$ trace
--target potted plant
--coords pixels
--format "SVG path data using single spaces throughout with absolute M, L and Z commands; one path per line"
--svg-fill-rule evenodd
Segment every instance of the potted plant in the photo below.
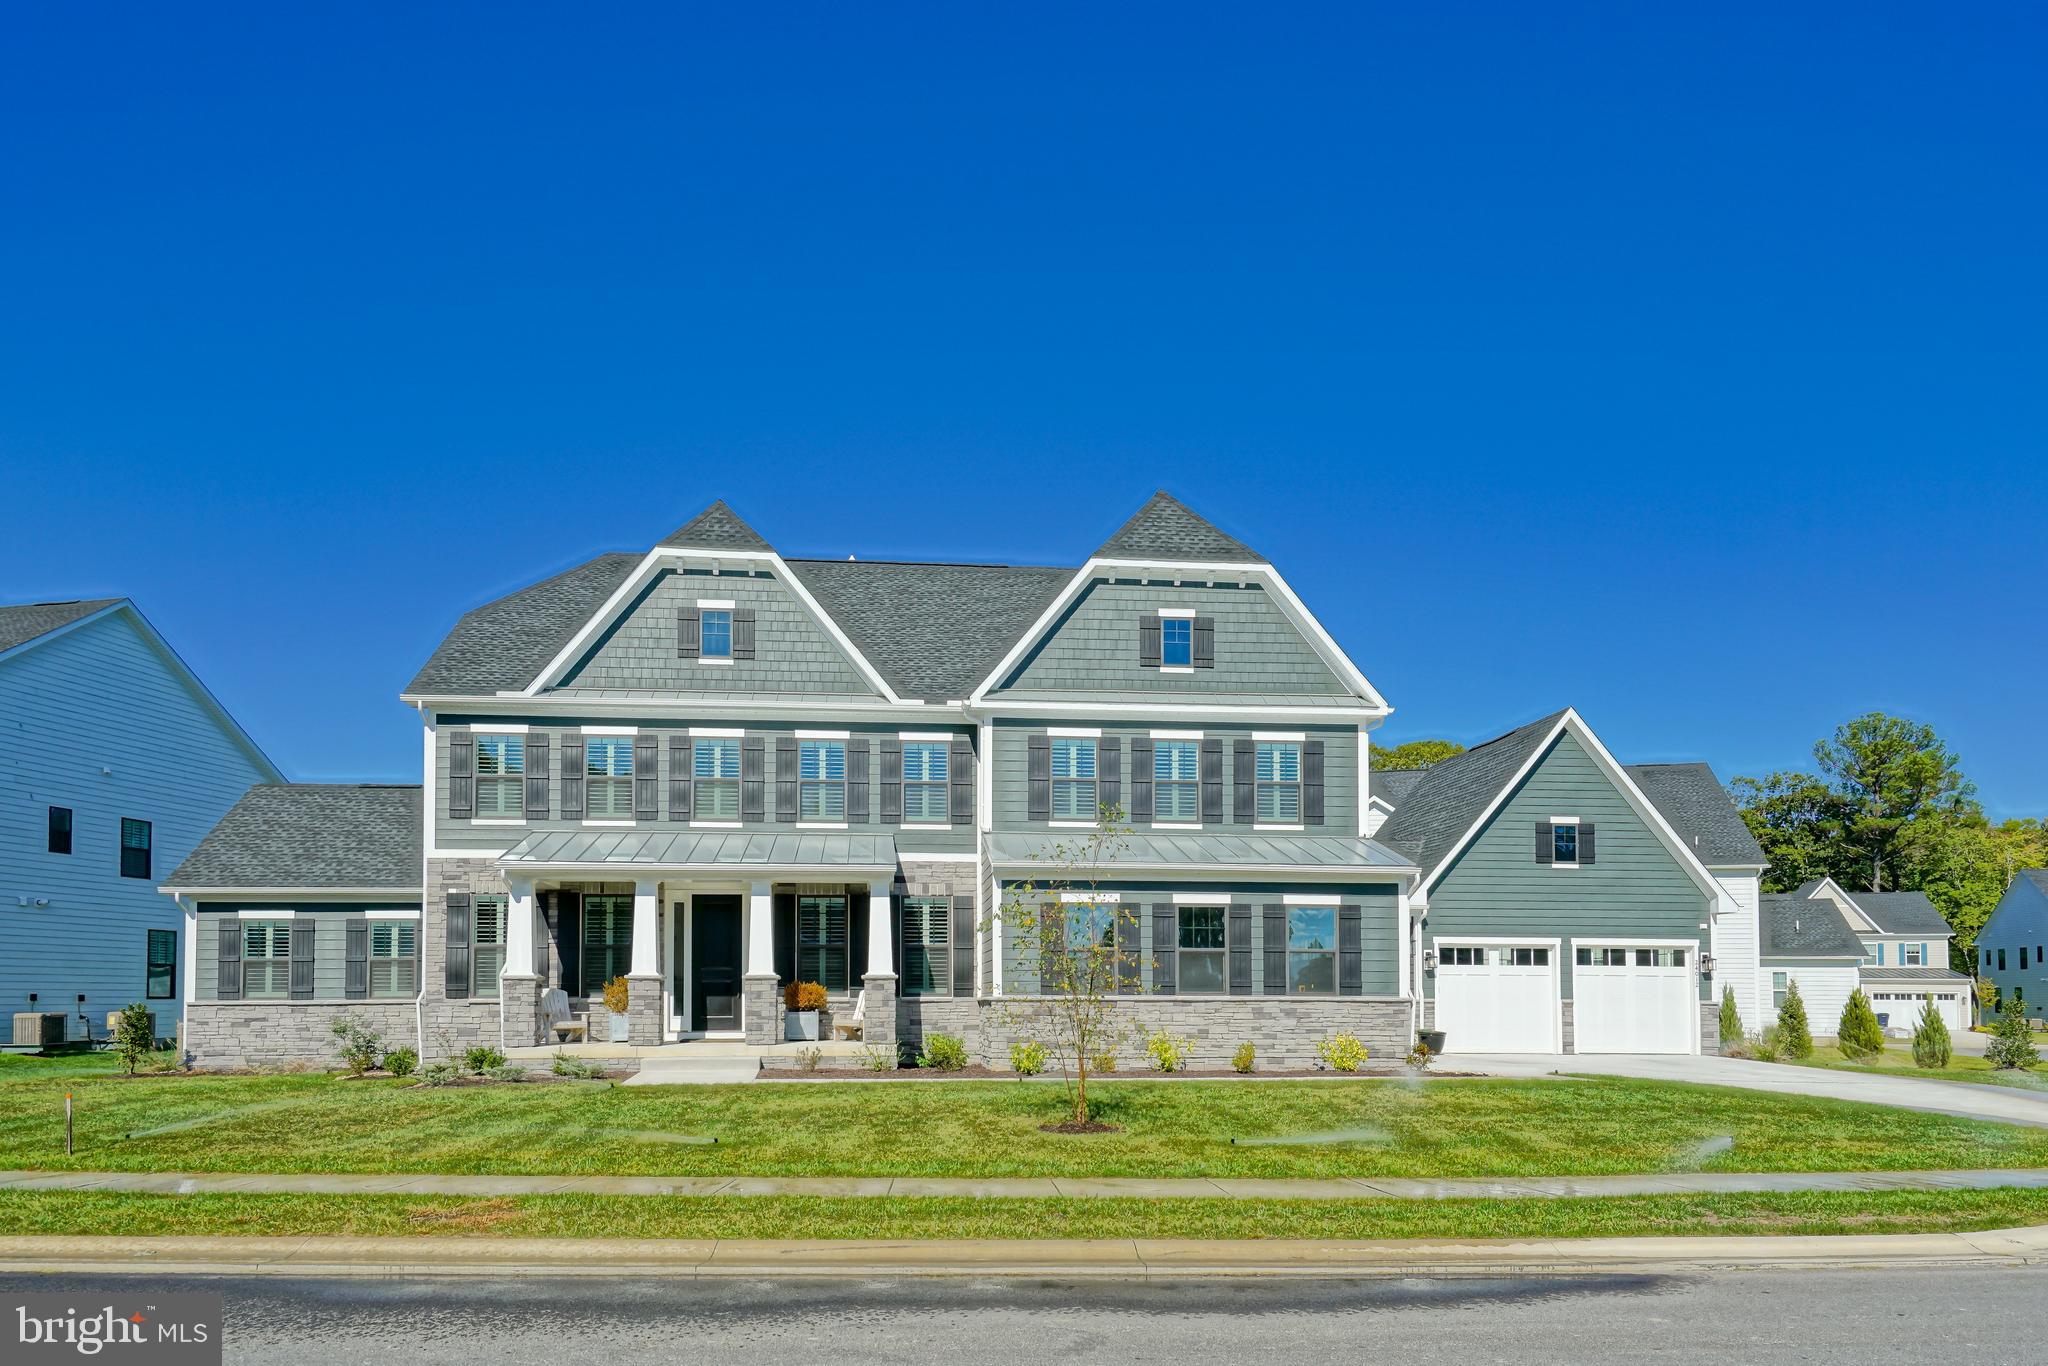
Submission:
M 820 1036 L 820 1013 L 827 1003 L 827 993 L 820 983 L 799 981 L 790 983 L 785 990 L 785 1039 L 790 1040 L 816 1041 Z
M 630 990 L 627 978 L 622 975 L 613 978 L 605 984 L 602 994 L 603 1003 L 609 1015 L 609 1037 L 612 1042 L 628 1042 L 630 1037 L 630 1022 L 628 1010 L 630 1002 Z

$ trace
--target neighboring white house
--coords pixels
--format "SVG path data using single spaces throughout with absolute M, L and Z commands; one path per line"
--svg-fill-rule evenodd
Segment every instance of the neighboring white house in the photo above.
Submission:
M 1949 968 L 1951 929 L 1922 892 L 1849 893 L 1828 877 L 1810 881 L 1791 893 L 1763 897 L 1760 987 L 1771 1008 L 1782 1003 L 1788 982 L 1798 982 L 1812 1032 L 1823 1037 L 1834 1034 L 1850 992 L 1861 986 L 1888 1034 L 1910 1035 L 1930 997 L 1952 1032 L 1970 1027 L 1970 977 Z
M 0 999 L 10 1015 L 63 1015 L 70 1040 L 105 1037 L 107 1014 L 144 1000 L 158 1013 L 158 1034 L 171 1036 L 179 1013 L 181 925 L 178 909 L 156 891 L 161 876 L 179 863 L 251 784 L 282 781 L 282 775 L 127 598 L 0 606 L 0 730 L 7 751 L 0 761 Z

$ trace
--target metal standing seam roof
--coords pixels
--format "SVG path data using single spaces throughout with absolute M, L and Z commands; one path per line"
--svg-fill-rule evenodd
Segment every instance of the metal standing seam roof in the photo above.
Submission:
M 1134 833 L 1124 839 L 1123 847 L 1104 860 L 1103 867 L 1183 868 L 1193 870 L 1209 867 L 1331 871 L 1400 871 L 1414 868 L 1408 859 L 1373 840 L 1302 835 L 1205 833 L 1182 836 L 1168 833 Z M 997 832 L 988 837 L 989 857 L 994 864 L 1009 866 L 1053 866 L 1052 846 L 1063 842 L 1062 836 L 1088 836 L 1088 831 L 1052 831 L 1038 832 Z
M 422 789 L 417 785 L 339 784 L 258 784 L 245 793 L 162 885 L 182 889 L 386 889 L 420 895 L 423 877 L 423 828 Z
M 0 653 L 12 649 L 123 601 L 119 598 L 62 601 L 0 606 Z
M 1760 897 L 1760 956 L 1765 959 L 1800 958 L 1851 958 L 1859 961 L 1867 955 L 1860 937 L 1853 931 L 1831 900 L 1802 898 L 1795 894 L 1768 894 Z
M 1879 986 L 1910 983 L 1930 982 L 1945 984 L 1962 984 L 1972 980 L 1968 975 L 1941 966 L 1903 967 L 1878 967 L 1864 966 L 1859 973 L 1861 980 L 1867 984 Z
M 560 866 L 612 865 L 625 872 L 638 868 L 697 868 L 730 870 L 804 868 L 893 873 L 897 860 L 892 836 L 828 832 L 656 831 L 582 831 L 529 834 L 498 860 L 503 865 Z

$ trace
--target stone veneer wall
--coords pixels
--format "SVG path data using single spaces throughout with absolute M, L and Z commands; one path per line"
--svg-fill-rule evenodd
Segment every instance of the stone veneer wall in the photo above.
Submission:
M 334 1021 L 344 1015 L 355 1015 L 382 1035 L 387 1048 L 417 1045 L 416 1017 L 411 999 L 399 1001 L 238 1001 L 188 1004 L 183 1047 L 192 1066 L 202 1069 L 231 1069 L 288 1067 L 327 1068 L 340 1066 L 337 1042 L 330 1031 Z
M 423 905 L 421 945 L 425 1039 L 422 1062 L 459 1056 L 470 1046 L 482 1044 L 500 1048 L 506 1040 L 498 998 L 450 999 L 445 996 L 446 898 L 450 891 L 467 891 L 475 895 L 509 895 L 509 887 L 494 864 L 485 859 L 434 859 L 427 862 L 426 897 Z M 524 1041 L 512 1038 L 515 1047 Z
M 1328 1035 L 1348 1031 L 1366 1044 L 1371 1058 L 1381 1062 L 1403 1060 L 1412 1048 L 1411 1009 L 1406 1001 L 1328 998 L 1312 1000 L 1264 996 L 1197 998 L 1139 997 L 1118 999 L 1117 1010 L 1130 1026 L 1116 1053 L 1120 1068 L 1139 1071 L 1147 1067 L 1143 1033 L 1164 1029 L 1189 1040 L 1192 1048 L 1188 1066 L 1197 1069 L 1227 1069 L 1237 1048 L 1246 1041 L 1256 1045 L 1259 1068 L 1291 1071 L 1318 1066 L 1317 1043 Z M 978 1016 L 970 1033 L 957 1012 L 929 1009 L 920 1024 L 931 1029 L 941 1020 L 963 1025 L 945 1032 L 968 1032 L 970 1055 L 989 1067 L 1008 1069 L 1010 1043 L 1027 1038 L 1044 1038 L 1046 1031 L 1033 1023 L 1045 1004 L 1027 997 L 977 1002 Z
M 1715 1001 L 1702 1001 L 1700 1005 L 1701 1019 L 1700 1039 L 1702 1055 L 1714 1055 L 1720 1053 L 1721 1045 L 1719 1030 L 1719 1002 Z

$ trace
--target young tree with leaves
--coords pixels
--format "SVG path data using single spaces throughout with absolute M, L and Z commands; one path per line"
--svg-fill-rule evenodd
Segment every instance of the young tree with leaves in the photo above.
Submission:
M 1370 746 L 1370 761 L 1373 768 L 1383 770 L 1410 770 L 1426 768 L 1465 751 L 1465 746 L 1452 741 L 1437 739 L 1426 739 L 1407 742 L 1393 747 L 1383 747 L 1375 743 Z
M 1885 1048 L 1882 1029 L 1868 998 L 1859 986 L 1851 992 L 1838 1025 L 1837 1046 L 1846 1058 L 1864 1060 L 1880 1056 Z
M 1784 1055 L 1796 1060 L 1802 1060 L 1811 1056 L 1814 1046 L 1806 1011 L 1796 978 L 1788 982 L 1787 995 L 1778 1012 L 1778 1026 L 1780 1049 Z

